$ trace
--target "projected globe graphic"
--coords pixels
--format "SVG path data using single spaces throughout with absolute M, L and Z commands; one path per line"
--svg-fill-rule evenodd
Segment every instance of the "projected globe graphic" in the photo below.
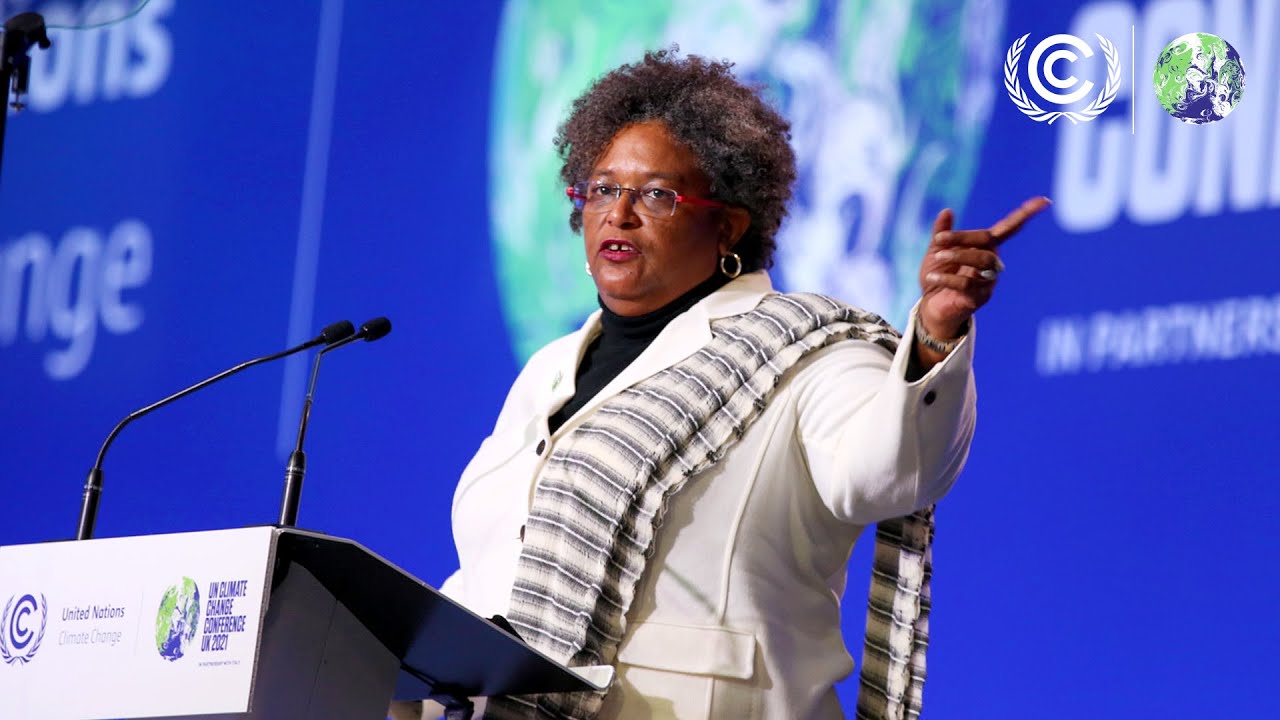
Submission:
M 780 288 L 828 293 L 902 323 L 919 292 L 916 276 L 935 214 L 943 207 L 963 208 L 972 191 L 1002 55 L 992 36 L 1002 26 L 1006 3 L 987 0 L 935 0 L 813 3 L 766 0 L 707 0 L 697 3 L 601 3 L 585 13 L 579 4 L 508 0 L 504 7 L 495 69 L 490 168 L 495 263 L 513 350 L 521 363 L 546 342 L 573 330 L 598 306 L 593 281 L 584 271 L 584 241 L 568 229 L 568 209 L 552 140 L 572 101 L 602 73 L 675 42 L 685 54 L 732 60 L 738 78 L 763 86 L 765 98 L 790 119 L 799 175 L 789 217 L 779 233 L 774 281 Z M 942 22 L 937 18 L 965 18 L 965 22 Z
M 1235 48 L 1218 36 L 1205 33 L 1192 33 L 1177 38 L 1164 49 L 1157 60 L 1153 82 L 1158 99 L 1166 111 L 1182 121 L 1194 124 L 1204 124 L 1222 119 L 1232 112 L 1241 100 L 1245 83 L 1245 71 L 1240 57 Z

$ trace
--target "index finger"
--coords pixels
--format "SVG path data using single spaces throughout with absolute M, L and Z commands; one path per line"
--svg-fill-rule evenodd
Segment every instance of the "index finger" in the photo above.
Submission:
M 997 246 L 1019 231 L 1024 223 L 1048 207 L 1051 203 L 1050 198 L 1040 196 L 1026 200 L 1020 206 L 992 226 L 989 231 Z

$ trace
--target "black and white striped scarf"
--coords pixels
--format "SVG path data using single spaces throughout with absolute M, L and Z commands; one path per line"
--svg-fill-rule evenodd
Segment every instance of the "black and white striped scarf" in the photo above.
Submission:
M 670 498 L 690 478 L 714 466 L 760 414 L 783 375 L 805 355 L 836 340 L 855 339 L 873 342 L 893 353 L 899 340 L 897 332 L 880 318 L 817 294 L 772 294 L 750 312 L 711 322 L 712 340 L 692 356 L 619 393 L 559 442 L 537 482 L 507 617 L 526 642 L 568 666 L 612 664 L 625 631 L 626 618 Z M 929 539 L 932 531 L 931 511 L 879 524 L 858 713 L 859 718 L 899 718 L 918 713 L 927 637 Z M 485 710 L 485 718 L 594 718 L 604 699 L 603 692 L 492 698 Z

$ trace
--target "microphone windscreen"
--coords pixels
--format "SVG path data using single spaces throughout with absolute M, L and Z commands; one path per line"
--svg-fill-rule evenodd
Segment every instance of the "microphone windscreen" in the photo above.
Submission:
M 391 323 L 389 319 L 385 317 L 379 317 L 365 322 L 361 327 L 360 331 L 366 342 L 371 342 L 379 339 L 387 335 L 391 330 Z
M 321 332 L 320 337 L 326 345 L 331 345 L 337 342 L 345 339 L 351 336 L 355 333 L 355 329 L 351 322 L 344 320 L 326 326 Z

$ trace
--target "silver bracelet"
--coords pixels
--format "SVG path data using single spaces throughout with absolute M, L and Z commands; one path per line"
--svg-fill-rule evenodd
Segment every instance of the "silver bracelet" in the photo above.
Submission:
M 915 325 L 916 337 L 924 346 L 941 354 L 948 354 L 958 346 L 967 334 L 968 330 L 968 320 L 962 328 L 961 335 L 954 340 L 946 341 L 939 340 L 928 333 L 925 329 L 919 315 L 917 315 Z

